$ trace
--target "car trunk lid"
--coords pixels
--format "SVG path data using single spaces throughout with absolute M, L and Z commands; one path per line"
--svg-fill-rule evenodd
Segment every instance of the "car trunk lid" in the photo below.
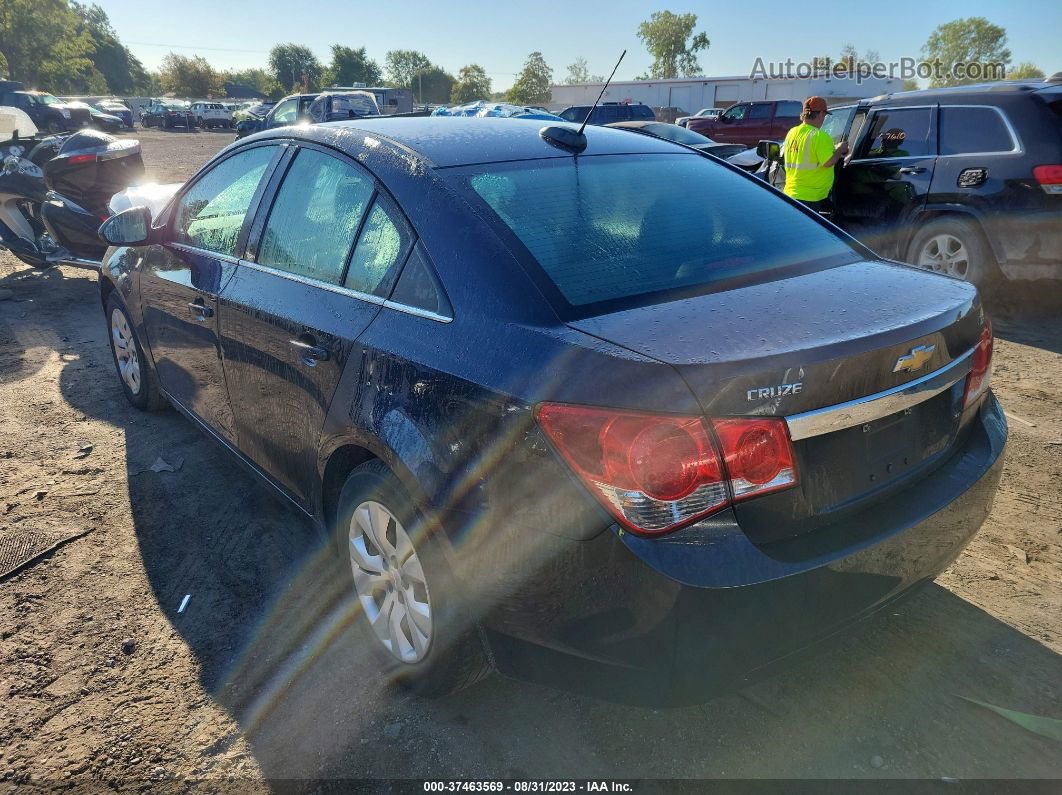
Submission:
M 780 280 L 573 321 L 572 327 L 674 366 L 688 384 L 708 417 L 753 416 L 805 417 L 791 426 L 801 483 L 795 488 L 737 505 L 741 527 L 755 540 L 766 542 L 805 532 L 892 490 L 939 459 L 959 434 L 964 356 L 977 344 L 984 319 L 975 288 L 965 283 L 884 261 L 866 261 Z M 955 385 L 894 413 L 857 423 L 849 416 L 845 427 L 809 434 L 808 413 L 895 390 L 943 371 L 918 398 L 953 381 Z

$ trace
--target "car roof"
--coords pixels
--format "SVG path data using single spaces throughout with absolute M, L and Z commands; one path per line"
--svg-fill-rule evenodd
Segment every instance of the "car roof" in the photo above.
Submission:
M 365 136 L 379 136 L 417 154 L 431 165 L 441 168 L 473 164 L 544 158 L 572 157 L 570 152 L 547 143 L 538 133 L 545 126 L 576 126 L 563 123 L 548 124 L 540 120 L 492 118 L 441 117 L 388 118 L 387 117 L 333 122 L 297 127 L 297 136 L 343 148 L 343 136 L 337 137 L 336 132 L 349 133 L 351 148 L 363 146 Z M 633 136 L 622 130 L 587 126 L 584 132 L 587 138 L 587 147 L 580 156 L 629 153 L 675 153 L 689 151 L 669 141 L 644 135 Z M 260 134 L 263 138 L 292 136 L 292 127 Z
M 888 101 L 910 102 L 928 99 L 951 100 L 967 97 L 976 97 L 983 100 L 991 96 L 1013 96 L 1033 92 L 1058 86 L 1059 82 L 1049 82 L 1039 79 L 1034 80 L 1024 80 L 1002 81 L 932 88 L 886 94 L 863 100 L 858 104 L 877 104 Z

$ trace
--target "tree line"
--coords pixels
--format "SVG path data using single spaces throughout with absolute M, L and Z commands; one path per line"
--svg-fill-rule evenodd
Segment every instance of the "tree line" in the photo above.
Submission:
M 329 85 L 385 85 L 410 89 L 417 103 L 461 103 L 477 99 L 503 100 L 524 106 L 549 102 L 553 71 L 539 51 L 530 53 L 508 92 L 493 92 L 490 76 L 482 65 L 471 62 L 452 74 L 417 50 L 397 49 L 387 51 L 382 65 L 368 56 L 366 48 L 332 44 L 327 62 L 322 62 L 309 47 L 295 43 L 279 43 L 271 49 L 264 67 L 238 70 L 216 70 L 203 56 L 168 53 L 157 71 L 148 71 L 119 39 L 101 6 L 70 0 L 0 0 L 0 70 L 7 78 L 62 94 L 173 95 L 201 97 L 225 95 L 224 83 L 237 83 L 272 99 L 307 88 L 310 92 Z M 711 47 L 706 32 L 696 32 L 698 15 L 658 11 L 638 25 L 637 35 L 653 59 L 649 69 L 636 79 L 662 79 L 702 76 L 698 55 Z M 1005 30 L 980 17 L 969 17 L 938 26 L 921 49 L 924 60 L 948 64 L 960 62 L 1011 62 Z M 591 74 L 586 59 L 580 56 L 567 66 L 567 84 L 604 81 L 602 74 Z M 866 51 L 861 57 L 853 45 L 846 44 L 836 62 L 854 70 L 860 62 L 878 62 L 878 52 Z M 1024 63 L 1008 69 L 1008 78 L 1044 76 L 1034 64 Z M 950 77 L 932 82 L 932 86 L 958 82 Z M 817 56 L 812 63 L 832 62 L 826 56 Z

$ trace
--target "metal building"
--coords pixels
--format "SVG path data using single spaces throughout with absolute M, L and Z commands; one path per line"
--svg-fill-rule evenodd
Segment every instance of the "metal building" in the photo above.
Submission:
M 685 113 L 693 113 L 702 108 L 724 108 L 741 101 L 784 99 L 802 100 L 808 96 L 816 95 L 824 97 L 831 104 L 859 98 L 871 97 L 902 90 L 902 80 L 870 77 L 861 79 L 823 75 L 809 78 L 754 78 L 746 76 L 685 78 L 637 81 L 616 81 L 610 84 L 601 101 L 641 103 L 657 108 L 676 108 Z M 602 82 L 551 86 L 550 109 L 556 110 L 573 105 L 592 104 L 601 90 Z

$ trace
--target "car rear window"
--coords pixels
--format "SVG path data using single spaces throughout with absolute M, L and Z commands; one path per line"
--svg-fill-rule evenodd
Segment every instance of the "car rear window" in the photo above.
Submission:
M 976 153 L 1010 152 L 1015 149 L 1016 145 L 1000 113 L 991 107 L 953 107 L 943 106 L 940 110 L 940 155 Z
M 455 177 L 473 190 L 530 253 L 568 307 L 603 309 L 608 302 L 643 303 L 726 287 L 729 282 L 759 279 L 798 266 L 828 267 L 860 258 L 855 249 L 832 231 L 748 177 L 695 153 L 673 154 L 585 156 L 475 166 L 454 170 Z

